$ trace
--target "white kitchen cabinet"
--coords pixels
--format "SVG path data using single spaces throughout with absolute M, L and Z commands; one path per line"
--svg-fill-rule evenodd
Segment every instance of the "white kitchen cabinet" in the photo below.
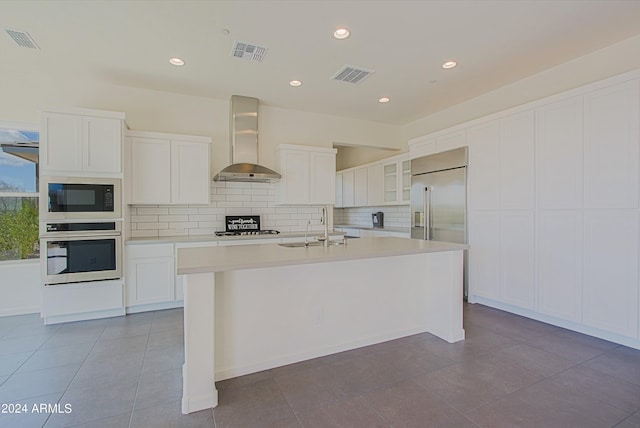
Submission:
M 372 206 L 381 206 L 384 202 L 384 177 L 383 166 L 380 162 L 367 167 L 367 205 Z
M 578 96 L 546 105 L 536 109 L 536 152 L 537 192 L 538 208 L 543 209 L 582 209 L 583 177 L 583 96 Z
M 433 154 L 437 152 L 436 143 L 436 138 L 426 138 L 428 139 L 420 138 L 409 141 L 410 157 L 412 159 Z
M 470 295 L 477 295 L 490 299 L 507 303 L 518 307 L 530 309 L 534 306 L 534 285 L 533 281 L 534 261 L 534 236 L 533 213 L 526 211 L 499 212 L 494 211 L 475 212 L 470 218 L 469 249 L 470 277 Z
M 171 145 L 171 187 L 172 203 L 179 204 L 208 204 L 210 192 L 210 153 L 209 155 L 210 143 L 205 143 L 189 141 L 172 140 Z
M 129 155 L 128 168 L 128 175 L 131 188 L 129 204 L 209 204 L 209 199 L 211 178 L 210 173 L 210 138 L 134 131 L 128 134 Z
M 534 145 L 535 135 L 533 111 L 526 111 L 470 127 L 467 132 L 467 140 L 469 144 L 468 187 L 470 206 L 472 210 L 515 209 L 534 209 Z
M 353 207 L 355 204 L 355 186 L 354 188 L 355 181 L 355 172 L 352 170 L 342 172 L 342 207 Z
M 276 203 L 280 205 L 335 205 L 335 180 L 336 176 L 335 163 L 337 149 L 290 145 L 280 145 L 276 151 L 276 169 L 282 174 L 282 179 L 276 183 Z
M 119 316 L 125 315 L 125 308 L 123 304 L 123 280 L 105 280 L 99 281 L 81 282 L 42 287 L 42 306 L 41 315 L 46 325 Z
M 384 186 L 384 204 L 392 204 L 398 201 L 398 162 L 392 162 L 383 164 Z
M 498 210 L 500 206 L 499 131 L 499 125 L 498 120 L 495 120 L 471 127 L 466 131 L 469 144 L 468 181 L 469 209 L 474 210 Z
M 451 150 L 462 147 L 466 146 L 466 132 L 464 129 L 444 134 L 445 135 L 437 136 L 436 141 L 436 146 L 437 152 L 441 152 Z
M 134 204 L 171 204 L 171 140 L 139 137 L 130 137 L 130 155 L 131 161 L 130 172 L 131 198 L 130 202 Z
M 521 308 L 533 309 L 534 305 L 534 222 L 533 211 L 517 211 L 515 212 L 502 212 L 500 220 L 500 264 L 502 295 L 502 300 L 508 303 Z
M 146 305 L 165 304 L 175 301 L 175 272 L 173 244 L 141 244 L 126 246 L 126 273 L 125 280 L 127 312 L 137 312 Z
M 400 197 L 398 201 L 403 204 L 410 204 L 411 173 L 411 164 L 410 160 L 406 159 L 399 162 L 400 167 L 400 172 L 401 176 L 399 178 L 400 187 L 399 188 L 399 195 Z
M 582 227 L 582 214 L 575 210 L 549 210 L 540 213 L 537 222 L 537 274 L 538 311 L 544 314 L 574 322 L 581 322 L 582 316 L 582 243 L 583 236 Z
M 500 151 L 499 155 L 500 175 L 500 206 L 502 210 L 523 209 L 533 209 L 534 205 L 534 146 L 535 134 L 533 109 L 514 114 L 500 119 Z
M 634 210 L 590 210 L 584 212 L 583 281 L 583 324 L 627 337 L 638 338 L 638 231 L 638 212 Z
M 335 208 L 342 208 L 343 206 L 343 173 L 338 173 L 336 174 L 335 183 L 336 188 L 335 192 L 336 196 L 335 201 Z
M 410 200 L 411 172 L 410 167 L 410 161 L 407 154 L 399 156 L 395 156 L 392 158 L 384 160 L 382 164 L 384 181 L 383 183 L 384 189 L 384 199 L 383 204 L 388 205 L 408 204 Z
M 634 80 L 584 94 L 584 208 L 602 208 L 611 209 L 638 208 L 640 107 L 640 81 Z
M 469 216 L 469 264 L 470 268 L 469 283 L 469 295 L 476 295 L 494 300 L 500 300 L 502 295 L 501 291 L 500 268 L 500 213 L 485 211 L 475 213 Z
M 40 142 L 40 156 L 41 174 L 52 175 L 66 175 L 99 177 L 104 176 L 110 177 L 122 175 L 122 149 L 124 114 L 120 113 L 89 110 L 78 110 L 74 113 L 62 112 L 43 112 Z
M 366 167 L 354 169 L 354 206 L 359 207 L 368 205 L 368 199 L 367 201 L 368 191 L 368 175 Z

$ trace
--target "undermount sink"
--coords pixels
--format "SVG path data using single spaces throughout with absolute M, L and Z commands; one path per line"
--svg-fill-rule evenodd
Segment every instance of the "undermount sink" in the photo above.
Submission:
M 277 244 L 280 246 L 290 248 L 298 248 L 302 247 L 302 248 L 314 246 L 314 247 L 319 246 L 323 246 L 323 242 L 317 241 L 312 241 L 307 244 L 303 242 L 283 243 Z M 339 241 L 330 241 L 329 244 L 331 246 L 343 245 L 343 242 Z

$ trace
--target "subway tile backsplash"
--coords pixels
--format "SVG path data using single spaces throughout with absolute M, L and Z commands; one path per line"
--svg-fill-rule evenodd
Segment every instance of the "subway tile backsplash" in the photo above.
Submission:
M 372 213 L 380 211 L 384 213 L 384 226 L 398 228 L 410 228 L 410 208 L 407 204 L 400 206 L 389 206 L 367 207 L 343 208 L 338 208 L 334 209 L 334 213 L 333 224 L 369 227 L 372 227 Z
M 284 232 L 295 232 L 304 231 L 308 221 L 312 221 L 310 230 L 319 232 L 323 230 L 321 222 L 322 206 L 306 206 L 292 207 L 275 205 L 275 188 L 273 184 L 260 183 L 212 182 L 210 204 L 205 206 L 201 205 L 176 206 L 170 205 L 132 205 L 130 211 L 131 237 L 153 237 L 199 235 L 209 235 L 225 229 L 225 215 L 261 215 L 261 229 L 274 229 Z

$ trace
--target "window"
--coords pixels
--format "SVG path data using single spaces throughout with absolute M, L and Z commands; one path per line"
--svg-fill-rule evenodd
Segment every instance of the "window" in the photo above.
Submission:
M 39 135 L 37 131 L 11 129 L 0 127 L 0 260 L 11 260 L 37 258 L 39 254 L 38 227 L 38 170 L 39 154 L 38 147 Z

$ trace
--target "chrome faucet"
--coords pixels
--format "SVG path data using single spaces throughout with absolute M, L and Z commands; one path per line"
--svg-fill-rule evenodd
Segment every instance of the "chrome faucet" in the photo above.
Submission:
M 311 221 L 309 220 L 306 225 L 305 232 L 305 239 L 304 243 L 305 247 L 307 247 L 309 246 L 308 235 L 308 231 L 310 224 L 311 226 Z
M 328 218 L 328 211 L 326 206 L 322 208 L 322 223 L 324 226 L 324 235 L 322 238 L 325 247 L 329 245 Z

